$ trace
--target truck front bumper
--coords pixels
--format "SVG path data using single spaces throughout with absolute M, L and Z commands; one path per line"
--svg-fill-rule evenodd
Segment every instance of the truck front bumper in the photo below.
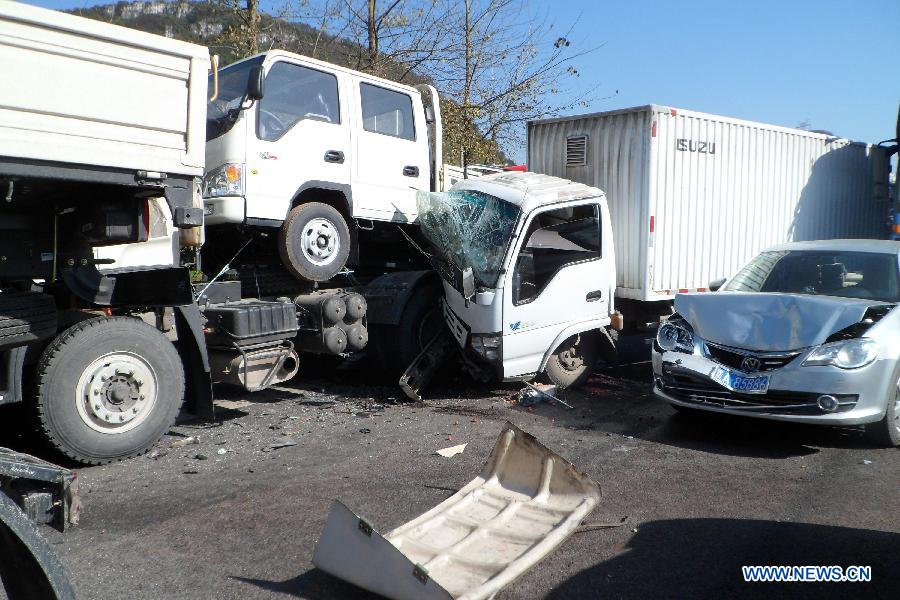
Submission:
M 730 391 L 709 378 L 713 368 L 722 365 L 701 355 L 663 351 L 654 343 L 652 358 L 654 378 L 654 394 L 672 404 L 715 412 L 810 424 L 847 425 L 859 425 L 878 421 L 883 418 L 890 393 L 897 382 L 892 380 L 894 361 L 890 359 L 879 359 L 867 366 L 857 369 L 841 369 L 829 366 L 800 367 L 806 353 L 802 354 L 782 368 L 765 372 L 770 378 L 769 390 L 764 394 L 751 394 Z M 817 404 L 818 396 L 833 395 L 839 402 L 838 408 L 832 412 L 823 411 Z
M 209 225 L 232 224 L 240 224 L 244 222 L 246 211 L 246 205 L 245 198 L 240 196 L 225 196 L 213 198 L 203 198 L 205 224 Z

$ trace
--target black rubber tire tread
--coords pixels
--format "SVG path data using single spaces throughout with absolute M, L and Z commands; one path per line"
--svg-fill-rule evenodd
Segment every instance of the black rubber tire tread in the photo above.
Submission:
M 433 310 L 439 310 L 438 300 L 442 292 L 440 283 L 429 281 L 417 287 L 404 309 L 399 325 L 373 325 L 369 327 L 370 334 L 368 347 L 374 351 L 378 366 L 387 379 L 396 382 L 414 360 L 431 340 L 419 340 L 419 327 L 423 319 Z M 439 322 L 443 325 L 443 316 L 438 313 Z
M 56 332 L 57 320 L 55 302 L 52 297 L 38 292 L 12 292 L 8 291 L 0 295 L 0 347 L 20 345 L 33 341 L 49 337 Z
M 66 457 L 84 465 L 107 464 L 143 454 L 169 430 L 177 418 L 184 400 L 185 378 L 182 362 L 174 344 L 155 328 L 134 317 L 115 316 L 94 318 L 77 323 L 55 338 L 44 351 L 38 363 L 34 408 L 39 430 L 48 443 Z M 81 420 L 72 401 L 74 390 L 83 368 L 105 352 L 124 348 L 115 345 L 124 336 L 128 347 L 150 362 L 158 374 L 158 399 L 150 417 L 138 427 L 122 434 L 102 434 L 89 429 Z M 105 343 L 113 346 L 104 348 Z M 79 370 L 79 363 L 85 363 Z
M 324 282 L 334 277 L 345 266 L 350 254 L 351 238 L 347 222 L 338 210 L 329 205 L 317 202 L 309 202 L 293 207 L 278 232 L 277 244 L 280 257 L 283 264 L 294 276 L 303 281 Z M 310 263 L 299 249 L 297 242 L 300 236 L 303 224 L 317 217 L 329 219 L 335 226 L 340 239 L 340 247 L 338 255 L 332 264 L 323 266 Z
M 585 358 L 583 367 L 577 371 L 570 371 L 564 368 L 560 362 L 558 356 L 559 352 L 564 349 L 572 338 L 567 338 L 553 353 L 548 360 L 545 369 L 546 374 L 552 382 L 560 389 L 566 389 L 579 386 L 586 382 L 592 374 L 600 353 L 599 343 L 595 336 L 589 333 L 581 334 L 579 345 Z
M 883 419 L 877 422 L 868 424 L 865 427 L 866 434 L 869 440 L 880 447 L 895 447 L 900 446 L 900 433 L 895 424 L 896 419 L 895 408 L 895 395 L 899 393 L 896 387 L 896 383 L 892 383 L 890 394 L 887 403 L 886 413 Z M 899 374 L 895 374 L 891 382 L 897 382 Z

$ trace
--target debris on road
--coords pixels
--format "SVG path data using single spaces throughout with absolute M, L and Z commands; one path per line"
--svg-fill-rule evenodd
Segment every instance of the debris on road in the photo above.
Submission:
M 271 451 L 287 447 L 296 446 L 298 443 L 292 440 L 286 440 L 288 441 L 277 442 L 270 445 L 262 449 L 263 452 L 271 452 Z
M 462 443 L 464 444 L 457 445 L 450 447 L 442 449 L 436 451 L 435 454 L 439 455 L 443 457 L 449 458 L 463 453 L 468 443 Z
M 170 445 L 170 449 L 175 449 L 191 445 L 200 444 L 200 436 L 188 436 L 175 441 Z
M 200 453 L 199 453 L 194 456 L 194 458 L 197 460 L 202 460 L 200 461 L 208 460 L 208 456 L 204 454 Z
M 628 516 L 624 516 L 617 522 L 609 522 L 605 523 L 601 522 L 584 522 L 576 529 L 574 533 L 580 533 L 603 529 L 617 528 L 625 525 L 628 520 Z
M 314 565 L 331 574 L 368 590 L 396 600 L 465 598 L 473 600 L 490 598 L 547 556 L 573 533 L 600 501 L 600 486 L 572 464 L 540 444 L 534 437 L 508 423 L 504 427 L 480 475 L 452 496 L 429 511 L 383 536 L 369 523 L 335 500 L 313 557 Z M 515 537 L 494 533 L 501 528 Z
M 223 455 L 227 453 L 228 451 L 224 448 L 220 448 L 217 450 L 217 454 L 219 455 Z

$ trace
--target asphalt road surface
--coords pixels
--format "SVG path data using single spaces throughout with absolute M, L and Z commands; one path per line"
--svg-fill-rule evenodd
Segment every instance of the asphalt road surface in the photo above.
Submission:
M 564 396 L 574 409 L 544 403 L 527 409 L 509 402 L 519 386 L 479 387 L 452 380 L 435 388 L 422 405 L 401 404 L 396 388 L 371 386 L 361 373 L 337 372 L 325 378 L 303 379 L 255 395 L 221 389 L 224 399 L 217 424 L 183 421 L 146 456 L 113 465 L 79 470 L 84 510 L 81 526 L 64 534 L 45 530 L 67 568 L 81 599 L 231 598 L 374 598 L 314 568 L 310 561 L 332 500 L 338 498 L 384 533 L 444 500 L 478 473 L 506 419 L 530 433 L 600 482 L 604 499 L 587 521 L 621 525 L 578 533 L 497 597 L 505 599 L 556 598 L 847 597 L 900 598 L 900 451 L 872 448 L 858 430 L 794 426 L 747 419 L 684 417 L 651 396 L 647 366 L 631 369 L 629 380 L 597 375 L 584 389 Z M 872 583 L 744 584 L 741 565 L 871 565 Z M 467 442 L 465 453 L 449 459 L 434 455 L 436 449 Z M 171 447 L 190 436 L 199 437 L 199 443 Z

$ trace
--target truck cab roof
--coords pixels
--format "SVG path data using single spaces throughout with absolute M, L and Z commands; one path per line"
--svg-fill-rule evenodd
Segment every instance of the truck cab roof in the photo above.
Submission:
M 471 179 L 461 180 L 452 189 L 457 190 L 468 190 L 479 191 L 492 195 L 519 207 L 522 212 L 527 213 L 541 206 L 576 200 L 605 197 L 604 192 L 598 188 L 561 178 L 529 172 L 505 172 Z

